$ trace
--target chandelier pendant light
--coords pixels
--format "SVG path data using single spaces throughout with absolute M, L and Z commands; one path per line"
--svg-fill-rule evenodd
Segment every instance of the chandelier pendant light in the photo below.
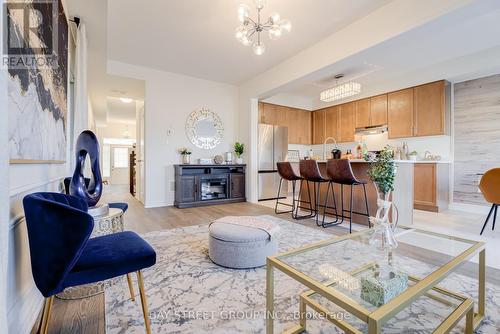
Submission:
M 361 93 L 361 84 L 353 81 L 350 81 L 337 85 L 329 89 L 325 90 L 320 93 L 320 100 L 323 102 L 331 102 L 343 99 Z M 338 80 L 341 79 L 344 75 L 340 74 L 334 77 Z
M 265 0 L 253 0 L 257 9 L 257 17 L 254 21 L 250 16 L 250 6 L 243 4 L 241 4 L 238 9 L 238 18 L 241 23 L 241 25 L 236 28 L 235 36 L 245 46 L 253 45 L 253 50 L 256 55 L 262 55 L 265 51 L 265 46 L 262 40 L 262 33 L 267 32 L 270 39 L 273 40 L 279 39 L 283 33 L 283 31 L 290 32 L 292 27 L 290 21 L 286 19 L 281 19 L 279 13 L 272 13 L 266 21 L 261 20 L 261 12 L 265 4 Z

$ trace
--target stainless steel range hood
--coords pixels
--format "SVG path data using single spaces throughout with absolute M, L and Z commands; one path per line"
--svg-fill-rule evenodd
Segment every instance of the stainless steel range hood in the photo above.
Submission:
M 360 135 L 372 135 L 384 133 L 388 131 L 388 126 L 386 125 L 382 125 L 380 126 L 374 126 L 358 128 L 355 129 L 355 134 Z

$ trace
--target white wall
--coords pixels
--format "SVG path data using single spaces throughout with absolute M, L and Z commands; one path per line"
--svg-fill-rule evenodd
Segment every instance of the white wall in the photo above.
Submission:
M 193 153 L 191 158 L 194 163 L 199 158 L 210 158 L 218 154 L 233 150 L 233 145 L 236 140 L 240 140 L 238 132 L 238 89 L 234 86 L 172 73 L 113 61 L 108 61 L 108 72 L 112 74 L 145 80 L 145 207 L 154 207 L 172 205 L 174 200 L 174 164 L 180 163 L 180 157 L 176 150 L 180 147 L 189 147 Z M 218 113 L 224 124 L 224 136 L 220 145 L 211 150 L 196 149 L 190 142 L 185 133 L 185 121 L 190 112 L 205 107 Z
M 111 123 L 107 122 L 106 126 L 97 126 L 97 134 L 100 139 L 107 138 L 124 138 L 123 135 L 127 130 L 131 139 L 136 139 L 136 127 L 135 123 L 128 124 L 122 123 Z
M 307 97 L 290 94 L 285 93 L 281 93 L 272 96 L 268 98 L 262 100 L 262 102 L 265 102 L 289 107 L 302 109 L 307 110 L 313 110 L 313 101 Z
M 9 228 L 8 221 L 8 211 L 9 207 L 8 196 L 8 189 L 9 179 L 5 177 L 8 169 L 8 145 L 0 145 L 0 171 L 4 177 L 0 177 L 0 333 L 7 333 L 7 270 L 6 272 L 8 257 L 8 247 L 7 249 Z M 7 73 L 6 69 L 0 67 L 0 110 L 6 110 L 7 102 Z M 0 112 L 0 143 L 8 143 L 8 116 L 6 112 Z M 0 46 L 3 46 L 4 25 L 0 23 Z M 0 6 L 0 17 L 4 18 L 4 10 L 5 6 Z

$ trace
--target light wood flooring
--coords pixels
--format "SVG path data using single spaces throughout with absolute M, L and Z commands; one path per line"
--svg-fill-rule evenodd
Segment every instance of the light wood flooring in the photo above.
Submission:
M 130 195 L 125 187 L 114 187 L 106 186 L 102 202 L 129 202 L 129 208 L 125 216 L 125 228 L 141 234 L 148 232 L 207 223 L 214 219 L 229 215 L 275 215 L 270 203 L 266 206 L 248 203 L 240 203 L 197 208 L 179 209 L 168 207 L 145 209 L 142 204 Z M 80 300 L 68 301 L 55 298 L 49 326 L 49 333 L 53 334 L 58 333 L 105 333 L 104 293 L 96 296 Z M 288 214 L 278 215 L 282 219 L 316 228 L 314 221 L 310 220 L 295 221 Z M 487 280 L 499 284 L 500 271 L 488 268 L 487 273 Z M 339 226 L 326 229 L 318 228 L 333 235 L 341 235 L 348 231 L 346 227 Z M 473 275 L 477 267 L 471 263 L 471 266 L 465 265 L 462 273 Z M 428 261 L 433 257 L 423 256 Z M 415 257 L 422 257 L 421 251 Z M 34 333 L 38 324 L 36 324 L 32 333 Z M 123 292 L 128 295 L 128 290 Z

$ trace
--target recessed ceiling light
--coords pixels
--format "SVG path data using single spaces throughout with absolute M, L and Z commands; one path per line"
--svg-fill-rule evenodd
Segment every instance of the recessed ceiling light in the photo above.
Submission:
M 134 100 L 132 98 L 120 97 L 120 100 L 124 103 L 130 103 Z

